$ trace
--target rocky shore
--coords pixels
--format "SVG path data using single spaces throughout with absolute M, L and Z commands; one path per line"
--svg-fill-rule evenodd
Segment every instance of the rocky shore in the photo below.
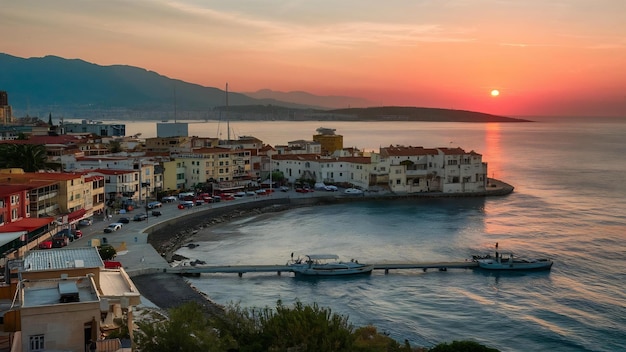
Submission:
M 149 234 L 148 243 L 153 247 L 169 262 L 189 259 L 174 254 L 176 250 L 183 246 L 188 245 L 195 239 L 196 235 L 206 238 L 211 236 L 209 228 L 240 218 L 255 215 L 283 211 L 293 207 L 284 205 L 274 206 L 250 207 L 211 212 L 211 216 L 203 215 L 201 221 L 184 222 L 187 226 L 176 224 L 169 225 Z M 200 304 L 209 316 L 220 316 L 225 308 L 215 303 L 206 295 L 196 289 L 183 277 L 169 273 L 152 273 L 143 275 L 133 276 L 133 282 L 144 297 L 161 309 L 167 310 L 192 301 Z

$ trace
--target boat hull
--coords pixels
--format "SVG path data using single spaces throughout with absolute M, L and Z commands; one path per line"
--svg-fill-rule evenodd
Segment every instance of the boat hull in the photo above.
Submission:
M 481 259 L 477 261 L 479 268 L 489 270 L 512 271 L 529 271 L 550 270 L 553 264 L 553 262 L 549 260 L 521 261 L 512 261 L 514 262 L 504 261 L 500 262 L 494 259 Z
M 373 270 L 373 265 L 361 265 L 363 266 L 349 268 L 333 267 L 314 266 L 310 267 L 293 267 L 292 270 L 296 276 L 335 276 L 358 275 L 365 275 L 370 274 Z

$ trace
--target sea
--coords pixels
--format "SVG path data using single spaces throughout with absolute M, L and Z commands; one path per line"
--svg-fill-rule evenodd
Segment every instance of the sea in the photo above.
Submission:
M 210 229 L 215 239 L 199 243 L 199 247 L 179 249 L 179 254 L 214 264 L 285 264 L 292 254 L 334 254 L 363 262 L 466 261 L 474 255 L 493 253 L 496 242 L 501 252 L 519 256 L 549 258 L 555 262 L 550 272 L 497 273 L 473 269 L 379 271 L 369 276 L 304 280 L 285 274 L 204 275 L 188 280 L 218 304 L 238 304 L 243 307 L 275 307 L 277 302 L 315 304 L 345 316 L 354 327 L 372 325 L 401 343 L 428 347 L 455 340 L 472 340 L 503 351 L 626 351 L 626 138 L 626 118 L 536 118 L 526 123 L 386 122 L 289 122 L 285 121 L 233 122 L 208 121 L 189 125 L 194 135 L 223 138 L 250 135 L 274 145 L 300 139 L 311 139 L 318 127 L 332 128 L 344 137 L 344 146 L 371 151 L 389 145 L 436 147 L 459 147 L 482 154 L 491 176 L 516 187 L 511 195 L 485 198 L 459 198 L 376 201 L 298 208 L 268 216 L 252 216 Z M 127 135 L 141 132 L 144 137 L 156 136 L 156 122 L 126 122 Z

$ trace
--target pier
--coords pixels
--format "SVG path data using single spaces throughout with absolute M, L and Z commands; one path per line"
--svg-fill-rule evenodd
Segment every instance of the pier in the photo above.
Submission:
M 283 272 L 292 273 L 292 269 L 287 265 L 229 265 L 223 266 L 191 265 L 183 265 L 164 269 L 164 272 L 182 275 L 197 276 L 204 273 L 231 273 L 238 274 L 239 277 L 242 277 L 244 273 L 269 273 L 274 272 L 280 276 Z M 384 270 L 386 275 L 391 270 L 421 269 L 425 272 L 429 269 L 436 269 L 440 271 L 446 271 L 449 269 L 469 269 L 478 268 L 478 263 L 471 261 L 463 262 L 431 262 L 409 263 L 385 263 L 373 264 L 373 270 Z

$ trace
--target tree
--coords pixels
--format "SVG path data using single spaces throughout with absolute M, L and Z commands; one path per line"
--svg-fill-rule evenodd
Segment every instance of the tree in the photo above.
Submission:
M 110 141 L 109 146 L 109 151 L 112 153 L 118 153 L 122 151 L 122 147 L 120 142 L 118 141 Z
M 331 351 L 350 351 L 355 338 L 352 334 L 354 328 L 348 322 L 347 317 L 332 313 L 329 308 L 322 308 L 315 304 L 311 306 L 304 305 L 300 302 L 295 303 L 292 309 L 278 301 L 275 314 L 272 310 L 265 310 L 258 316 L 262 327 L 260 340 L 264 342 L 268 350 L 275 350 L 282 351 L 293 349 L 304 352 Z
M 204 351 L 208 352 L 217 351 L 225 351 L 235 344 L 227 339 L 220 339 L 218 332 L 209 325 L 209 321 L 199 303 L 191 302 L 169 310 L 169 319 L 164 321 L 152 322 L 147 322 L 143 321 L 137 322 L 138 330 L 134 336 L 134 340 L 140 352 L 152 352 L 171 351 L 169 352 Z
M 30 144 L 2 144 L 0 147 L 0 152 L 4 157 L 2 161 L 0 161 L 0 167 L 7 168 L 21 168 L 26 172 L 36 172 L 46 168 L 47 155 L 46 150 L 44 145 Z
M 272 181 L 272 182 L 276 182 L 280 184 L 282 184 L 282 183 L 285 178 L 285 177 L 282 171 L 272 171 L 271 175 Z
M 104 260 L 110 260 L 116 257 L 116 251 L 113 246 L 106 244 L 104 244 L 98 248 L 99 254 L 103 261 Z

